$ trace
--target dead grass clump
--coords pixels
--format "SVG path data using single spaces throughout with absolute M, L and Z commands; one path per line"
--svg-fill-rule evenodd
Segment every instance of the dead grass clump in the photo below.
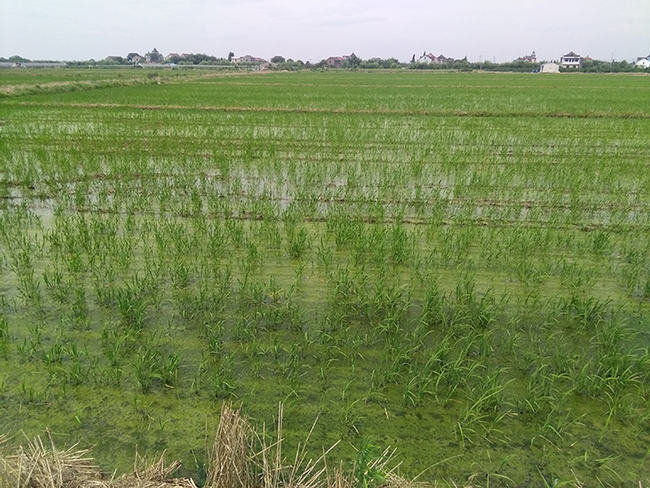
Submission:
M 264 426 L 261 431 L 252 428 L 239 410 L 235 410 L 228 404 L 223 404 L 219 425 L 211 447 L 208 451 L 205 488 L 423 488 L 423 486 L 400 477 L 395 471 L 398 466 L 391 468 L 394 451 L 387 450 L 382 453 L 374 453 L 374 446 L 370 445 L 358 451 L 359 456 L 352 470 L 345 470 L 342 462 L 332 471 L 327 466 L 326 457 L 339 443 L 334 444 L 316 459 L 308 459 L 306 446 L 316 425 L 315 421 L 304 443 L 300 443 L 292 460 L 286 460 L 282 451 L 283 437 L 282 427 L 283 407 L 279 405 L 276 436 L 268 436 Z M 167 465 L 163 454 L 159 460 L 151 463 L 136 454 L 133 472 L 108 481 L 94 465 L 86 450 L 77 449 L 76 445 L 62 452 L 54 446 L 51 436 L 46 446 L 39 436 L 12 452 L 8 452 L 6 438 L 0 435 L 0 488 L 198 488 L 193 479 L 171 479 L 171 475 L 181 465 L 177 460 Z
M 61 451 L 56 448 L 50 436 L 49 445 L 45 445 L 38 435 L 33 441 L 28 441 L 26 447 L 21 446 L 14 454 L 0 456 L 0 478 L 5 486 L 19 488 L 104 488 L 108 486 L 98 469 L 92 463 L 92 459 L 86 455 L 88 451 L 76 449 L 76 445 L 67 450 Z
M 393 464 L 394 451 L 388 449 L 368 462 L 362 471 L 381 473 L 381 483 L 361 482 L 358 477 L 359 466 L 355 465 L 352 471 L 346 471 L 342 463 L 331 472 L 327 467 L 326 456 L 337 446 L 338 442 L 327 449 L 316 459 L 307 459 L 307 446 L 318 420 L 314 421 L 311 429 L 304 442 L 299 444 L 292 459 L 286 460 L 283 451 L 283 405 L 279 404 L 276 436 L 268 436 L 264 425 L 261 430 L 253 429 L 242 415 L 240 409 L 234 410 L 231 405 L 223 403 L 218 428 L 208 455 L 208 462 L 205 488 L 395 488 L 422 488 L 422 485 L 404 479 L 396 473 L 396 466 L 390 470 L 389 464 Z
M 212 447 L 209 451 L 205 487 L 210 488 L 252 488 L 254 484 L 250 468 L 251 428 L 248 423 L 242 416 L 240 410 L 235 410 L 225 402 L 221 410 L 219 423 Z
M 197 488 L 193 480 L 189 479 L 170 479 L 169 476 L 181 465 L 177 460 L 166 466 L 164 452 L 159 461 L 152 463 L 148 463 L 146 459 L 140 457 L 136 454 L 133 473 L 125 475 L 114 481 L 109 484 L 109 488 Z
M 395 450 L 386 449 L 381 456 L 369 463 L 366 468 L 370 471 L 375 471 L 380 474 L 382 481 L 376 484 L 370 483 L 364 483 L 358 476 L 358 466 L 356 463 L 351 472 L 345 470 L 342 461 L 333 472 L 327 472 L 326 483 L 326 488 L 352 488 L 374 486 L 377 488 L 431 488 L 430 483 L 412 481 L 401 476 L 395 472 L 399 464 L 391 468 L 389 466 L 393 461 Z
M 306 446 L 318 419 L 314 423 L 304 443 L 298 445 L 293 463 L 286 466 L 282 451 L 283 437 L 282 423 L 283 419 L 283 405 L 280 404 L 278 410 L 278 419 L 276 441 L 269 445 L 264 427 L 261 434 L 256 434 L 260 449 L 253 460 L 256 471 L 258 475 L 260 488 L 274 488 L 280 486 L 290 488 L 323 488 L 326 484 L 326 477 L 327 467 L 325 461 L 326 454 L 330 452 L 338 443 L 322 454 L 316 461 L 310 460 L 305 462 L 306 454 Z
M 0 487 L 9 486 L 8 474 L 6 470 L 5 460 L 7 456 L 6 449 L 6 443 L 8 439 L 4 434 L 0 434 Z

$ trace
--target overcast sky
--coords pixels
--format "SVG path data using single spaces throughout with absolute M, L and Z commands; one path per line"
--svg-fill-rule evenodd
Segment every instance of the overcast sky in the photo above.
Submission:
M 405 62 L 425 51 L 456 58 L 467 56 L 470 61 L 488 60 L 509 61 L 535 50 L 539 60 L 553 60 L 570 51 L 600 59 L 632 60 L 650 54 L 650 0 L 0 0 L 0 57 L 19 55 L 32 59 L 81 60 L 105 58 L 110 55 L 126 56 L 130 52 L 146 53 L 155 47 L 162 53 L 205 53 L 225 58 L 231 50 L 238 56 L 248 54 L 268 58 L 275 55 L 315 62 L 330 56 L 356 53 L 360 58 L 393 57 Z

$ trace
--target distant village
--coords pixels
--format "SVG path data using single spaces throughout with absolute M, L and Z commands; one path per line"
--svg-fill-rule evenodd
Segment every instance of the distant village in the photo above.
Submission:
M 0 57 L 0 68 L 55 68 L 83 66 L 112 67 L 128 66 L 145 69 L 158 68 L 204 68 L 237 69 L 254 71 L 311 69 L 315 68 L 362 69 L 382 68 L 387 69 L 444 69 L 510 71 L 521 71 L 547 73 L 556 73 L 576 71 L 599 72 L 650 70 L 650 55 L 636 58 L 634 62 L 622 61 L 600 61 L 571 51 L 552 61 L 538 61 L 535 51 L 509 62 L 499 63 L 487 61 L 471 62 L 465 57 L 461 59 L 424 52 L 419 56 L 413 55 L 409 63 L 401 62 L 394 58 L 385 59 L 375 58 L 364 60 L 354 54 L 328 57 L 316 63 L 304 62 L 300 60 L 287 59 L 278 55 L 269 59 L 248 55 L 236 57 L 233 52 L 221 58 L 205 54 L 187 53 L 171 53 L 164 55 L 155 48 L 143 55 L 133 52 L 125 56 L 109 56 L 103 60 L 96 60 L 67 62 L 33 61 L 15 55 L 7 59 Z

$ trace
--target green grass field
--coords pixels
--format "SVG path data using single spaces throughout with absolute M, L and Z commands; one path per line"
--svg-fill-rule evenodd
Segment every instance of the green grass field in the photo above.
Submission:
M 0 433 L 36 435 L 48 429 L 59 444 L 91 447 L 104 471 L 128 471 L 135 452 L 183 459 L 183 474 L 203 479 L 206 439 L 212 437 L 222 402 L 240 405 L 253 423 L 273 425 L 278 403 L 284 402 L 286 443 L 296 446 L 319 418 L 310 442 L 314 455 L 342 438 L 331 459 L 353 460 L 355 445 L 396 446 L 402 474 L 422 480 L 486 486 L 636 486 L 650 482 L 650 77 L 641 75 L 546 75 L 431 72 L 314 72 L 251 74 L 169 71 L 3 70 L 0 81 Z

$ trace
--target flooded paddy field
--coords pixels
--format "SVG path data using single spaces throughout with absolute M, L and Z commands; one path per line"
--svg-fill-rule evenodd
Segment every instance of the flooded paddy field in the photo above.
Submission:
M 650 482 L 650 170 L 650 77 L 533 74 L 308 72 L 229 76 L 210 74 L 138 76 L 126 71 L 130 83 L 85 83 L 72 90 L 48 90 L 45 80 L 20 79 L 31 89 L 7 90 L 0 107 L 0 434 L 33 436 L 49 430 L 58 444 L 90 446 L 105 472 L 129 470 L 135 453 L 183 459 L 183 473 L 201 482 L 206 460 L 206 440 L 213 436 L 223 401 L 234 403 L 256 424 L 273 425 L 280 401 L 284 404 L 284 436 L 289 447 L 303 440 L 318 417 L 309 445 L 315 455 L 342 439 L 329 457 L 351 462 L 359 445 L 395 446 L 401 473 L 419 480 L 509 486 L 551 486 L 556 483 L 615 486 Z M 0 86 L 17 85 L 4 74 L 0 72 Z

